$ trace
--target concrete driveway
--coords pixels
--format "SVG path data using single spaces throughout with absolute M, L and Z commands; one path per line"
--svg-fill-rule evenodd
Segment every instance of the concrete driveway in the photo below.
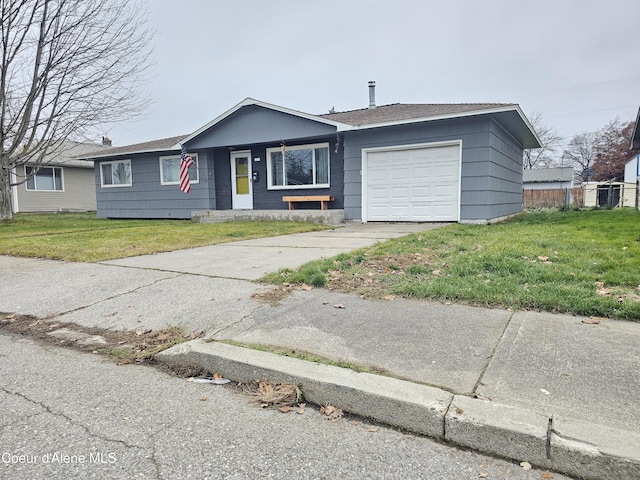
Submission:
M 41 317 L 60 317 L 60 321 L 71 322 L 88 327 L 139 329 L 160 329 L 170 325 L 182 325 L 188 330 L 220 331 L 246 318 L 261 305 L 252 295 L 273 288 L 251 282 L 267 273 L 285 267 L 294 268 L 307 262 L 349 251 L 392 238 L 435 228 L 443 224 L 355 224 L 329 230 L 242 241 L 97 263 L 71 263 L 47 260 L 0 256 L 0 312 L 13 312 Z
M 294 268 L 310 261 L 333 256 L 394 238 L 443 226 L 445 224 L 417 224 L 387 223 L 381 224 L 369 223 L 367 224 L 351 224 L 329 230 L 247 240 L 152 255 L 148 255 L 103 262 L 103 264 L 209 276 L 232 279 L 253 280 L 260 278 L 266 273 L 284 268 Z

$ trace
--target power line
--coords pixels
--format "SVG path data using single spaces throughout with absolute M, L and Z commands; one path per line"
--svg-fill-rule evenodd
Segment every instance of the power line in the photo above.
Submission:
M 596 113 L 608 111 L 619 110 L 629 108 L 637 109 L 636 105 L 628 105 L 626 106 L 614 107 L 610 108 L 594 110 L 572 113 L 547 116 L 544 117 L 545 119 L 550 118 L 566 117 L 571 116 L 583 115 L 592 113 Z
M 578 86 L 568 87 L 565 88 L 547 91 L 510 97 L 509 99 L 503 100 L 503 102 L 507 102 L 516 99 L 524 98 L 543 95 L 573 90 L 614 83 L 631 80 L 640 79 L 640 75 L 636 76 L 618 79 L 599 82 Z

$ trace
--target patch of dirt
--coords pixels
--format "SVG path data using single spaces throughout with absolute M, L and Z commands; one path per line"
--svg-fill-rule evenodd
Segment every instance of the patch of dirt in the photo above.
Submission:
M 97 327 L 86 327 L 73 323 L 62 322 L 49 318 L 41 318 L 25 315 L 0 313 L 0 329 L 14 334 L 28 336 L 46 344 L 72 348 L 83 351 L 103 354 L 108 356 L 119 364 L 138 363 L 152 363 L 154 355 L 176 344 L 204 336 L 202 331 L 187 333 L 177 327 L 170 327 L 160 330 L 110 330 Z M 182 366 L 188 376 L 194 376 L 194 367 Z
M 389 294 L 388 286 L 383 282 L 382 278 L 392 276 L 406 276 L 413 269 L 420 274 L 427 274 L 435 276 L 440 276 L 444 266 L 438 265 L 436 256 L 426 254 L 402 255 L 389 255 L 366 258 L 357 264 L 352 265 L 352 269 L 346 271 L 338 269 L 328 271 L 328 282 L 326 287 L 330 290 L 345 292 L 353 292 L 367 298 L 392 300 L 396 297 Z M 337 261 L 335 266 L 339 269 L 340 265 Z
M 275 287 L 275 288 L 266 291 L 252 294 L 252 298 L 254 298 L 259 302 L 268 304 L 271 306 L 276 306 L 280 305 L 283 299 L 289 296 L 295 287 L 289 284 L 284 284 Z
M 260 302 L 269 304 L 271 306 L 278 306 L 286 297 L 290 295 L 293 290 L 299 290 L 308 291 L 314 288 L 305 284 L 294 285 L 287 283 L 285 283 L 267 291 L 256 293 L 251 296 Z

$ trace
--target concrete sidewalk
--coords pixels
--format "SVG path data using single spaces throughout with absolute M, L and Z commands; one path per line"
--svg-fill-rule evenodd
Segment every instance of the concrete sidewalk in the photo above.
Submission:
M 384 376 L 367 374 L 212 342 L 194 341 L 167 350 L 157 357 L 168 362 L 196 361 L 236 381 L 262 379 L 300 383 L 306 398 L 314 403 L 330 403 L 364 416 L 485 452 L 586 478 L 640 478 L 640 324 L 603 319 L 599 324 L 586 324 L 578 317 L 532 312 L 514 312 L 408 300 L 370 301 L 321 289 L 294 292 L 275 307 L 260 303 L 253 295 L 274 288 L 250 282 L 266 272 L 368 245 L 385 239 L 435 227 L 430 225 L 356 225 L 327 231 L 261 239 L 93 264 L 66 263 L 0 256 L 0 311 L 36 315 L 101 328 L 156 329 L 179 324 L 190 330 L 205 330 L 210 338 L 288 348 L 384 371 Z

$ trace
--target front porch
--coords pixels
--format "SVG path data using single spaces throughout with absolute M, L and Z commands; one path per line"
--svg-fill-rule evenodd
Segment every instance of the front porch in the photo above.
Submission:
M 201 223 L 218 223 L 239 220 L 248 221 L 294 221 L 301 222 L 320 223 L 330 225 L 339 225 L 345 223 L 344 210 L 340 209 L 332 209 L 330 210 L 210 210 L 192 211 L 191 216 L 193 221 Z

